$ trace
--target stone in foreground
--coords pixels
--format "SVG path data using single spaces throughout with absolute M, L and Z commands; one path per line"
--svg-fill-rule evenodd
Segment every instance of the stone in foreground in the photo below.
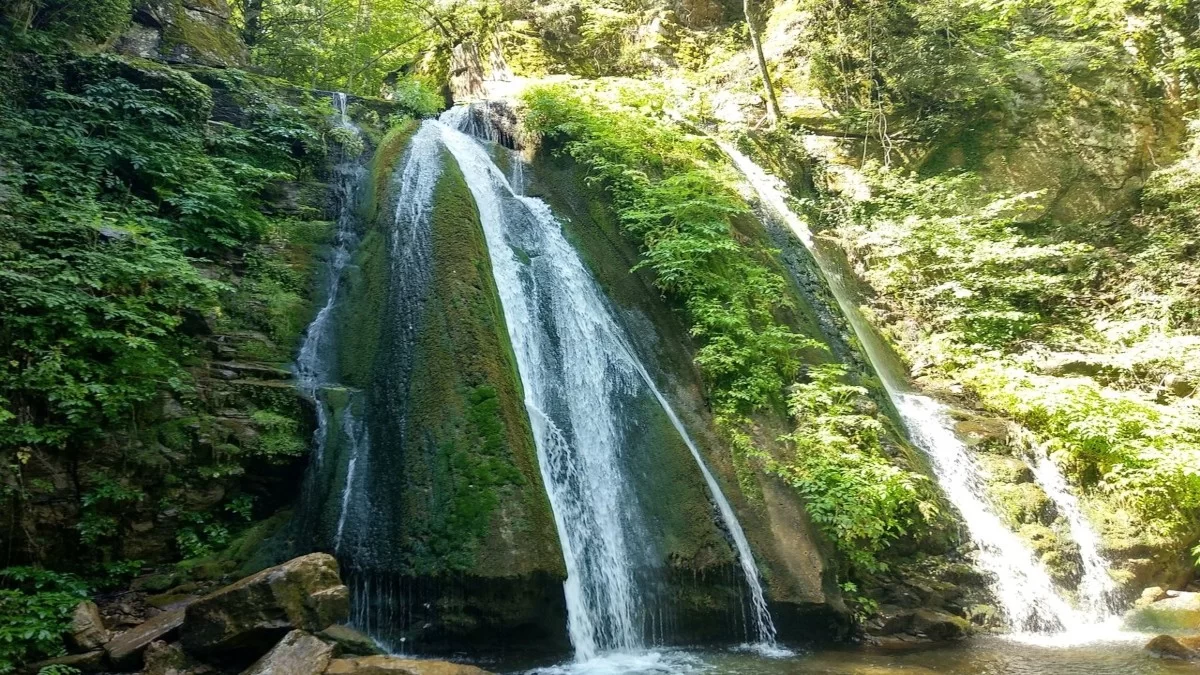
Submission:
M 1193 630 L 1200 629 L 1200 593 L 1180 592 L 1171 592 L 1172 596 L 1148 604 L 1131 611 L 1125 618 L 1126 627 L 1134 630 L 1155 631 Z
M 276 646 L 244 672 L 242 675 L 321 675 L 329 664 L 334 648 L 311 634 L 300 630 L 294 630 L 286 635 Z
M 301 557 L 262 571 L 215 592 L 188 606 L 181 634 L 183 647 L 193 654 L 253 658 L 265 653 L 286 634 L 294 629 L 315 632 L 347 619 L 349 612 L 349 592 L 340 579 L 336 560 L 328 554 L 316 553 Z
M 1186 646 L 1174 637 L 1167 635 L 1159 635 L 1149 641 L 1145 646 L 1145 650 L 1158 658 L 1180 660 L 1191 660 L 1200 657 L 1200 653 Z
M 334 659 L 325 671 L 325 675 L 491 675 L 488 671 L 472 666 L 440 661 L 407 659 L 388 656 L 370 656 L 351 659 Z
M 104 648 L 111 663 L 120 668 L 136 668 L 140 663 L 143 652 L 151 642 L 162 639 L 168 634 L 181 626 L 184 620 L 185 608 L 181 607 L 158 615 L 139 625 L 118 635 L 108 642 Z
M 70 625 L 64 636 L 64 640 L 69 651 L 73 653 L 87 653 L 101 648 L 109 640 L 110 635 L 105 628 L 97 607 L 92 601 L 81 601 L 73 611 Z

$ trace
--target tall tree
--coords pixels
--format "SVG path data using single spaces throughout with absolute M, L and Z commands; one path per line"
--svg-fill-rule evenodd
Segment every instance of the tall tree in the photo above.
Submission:
M 767 117 L 769 125 L 774 126 L 782 116 L 775 93 L 768 66 L 762 49 L 761 38 L 755 16 L 755 7 L 752 0 L 743 0 L 743 11 L 763 83 L 767 105 Z

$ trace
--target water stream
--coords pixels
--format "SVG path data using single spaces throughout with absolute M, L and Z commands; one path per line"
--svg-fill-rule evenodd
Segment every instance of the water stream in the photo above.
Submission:
M 639 591 L 633 562 L 646 546 L 641 525 L 630 515 L 631 487 L 622 469 L 623 434 L 621 401 L 648 391 L 654 397 L 692 453 L 733 542 L 751 595 L 755 640 L 773 644 L 775 633 L 749 546 L 736 517 L 685 428 L 636 355 L 588 269 L 562 233 L 560 224 L 543 200 L 518 195 L 479 139 L 463 131 L 489 138 L 466 106 L 445 112 L 439 122 L 425 122 L 440 129 L 442 142 L 456 159 L 477 204 L 525 394 L 525 403 L 533 427 L 541 470 L 557 524 L 568 574 L 565 584 L 571 638 L 577 662 L 644 649 L 642 614 L 647 601 Z
M 964 443 L 957 437 L 947 407 L 910 389 L 903 372 L 889 355 L 887 347 L 862 315 L 835 261 L 816 243 L 806 223 L 789 207 L 782 184 L 730 144 L 718 142 L 757 193 L 767 216 L 788 227 L 811 252 L 838 305 L 883 384 L 913 442 L 927 454 L 943 492 L 960 513 L 979 554 L 979 565 L 992 575 L 994 591 L 1011 629 L 1018 631 L 1059 632 L 1085 625 L 1103 617 L 1093 611 L 1078 611 L 1067 602 L 1028 546 L 1001 521 L 986 495 L 982 473 Z M 1095 536 L 1077 509 L 1065 510 L 1075 539 L 1095 554 Z M 1055 486 L 1056 503 L 1075 504 L 1053 464 L 1039 462 L 1045 485 Z M 1108 579 L 1097 552 L 1095 569 L 1089 568 L 1080 592 L 1085 597 L 1104 594 L 1102 579 Z M 1084 590 L 1092 583 L 1098 588 Z

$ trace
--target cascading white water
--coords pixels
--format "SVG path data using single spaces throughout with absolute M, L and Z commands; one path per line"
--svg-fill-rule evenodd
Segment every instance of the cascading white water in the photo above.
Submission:
M 1033 466 L 1035 482 L 1045 491 L 1069 525 L 1072 536 L 1078 547 L 1082 565 L 1080 582 L 1077 590 L 1078 600 L 1089 621 L 1096 623 L 1107 621 L 1116 615 L 1116 586 L 1109 574 L 1107 562 L 1100 553 L 1098 537 L 1088 522 L 1081 509 L 1078 500 L 1071 491 L 1063 475 L 1053 460 L 1042 447 L 1036 447 Z
M 448 110 L 436 125 L 442 132 L 442 140 L 458 164 L 476 201 L 520 374 L 546 489 L 550 498 L 568 572 L 565 588 L 568 610 L 568 628 L 578 661 L 587 661 L 602 653 L 641 648 L 642 632 L 637 620 L 641 606 L 631 566 L 640 538 L 638 524 L 629 521 L 627 505 L 633 502 L 626 477 L 621 474 L 621 412 L 616 405 L 621 397 L 648 391 L 654 396 L 695 457 L 735 545 L 753 597 L 757 638 L 773 642 L 774 632 L 748 544 L 732 510 L 685 429 L 640 362 L 582 260 L 566 240 L 550 208 L 541 200 L 518 195 L 478 140 L 461 132 L 477 124 L 466 106 Z
M 911 438 L 928 456 L 938 480 L 948 499 L 960 512 L 972 539 L 978 548 L 980 565 L 992 575 L 994 591 L 1012 628 L 1017 630 L 1060 631 L 1085 623 L 1089 617 L 1074 609 L 1060 594 L 1045 569 L 1026 545 L 1004 525 L 987 499 L 980 471 L 965 445 L 956 435 L 946 407 L 931 398 L 910 391 L 902 373 L 897 371 L 886 356 L 886 347 L 863 317 L 834 264 L 815 243 L 807 224 L 791 210 L 780 182 L 728 143 L 717 141 L 756 192 L 768 216 L 789 228 L 813 255 L 819 269 L 828 282 L 836 302 L 851 326 L 868 359 L 876 369 Z M 1077 540 L 1094 537 L 1081 515 L 1071 528 Z
M 357 191 L 367 171 L 356 157 L 345 157 L 335 166 L 334 187 L 335 207 L 337 211 L 332 255 L 324 281 L 325 302 L 305 332 L 296 361 L 296 369 L 299 387 L 303 394 L 315 403 L 318 424 L 314 436 L 314 462 L 318 469 L 324 460 L 329 422 L 329 410 L 319 399 L 319 390 L 331 384 L 328 359 L 333 313 L 337 303 L 345 269 L 358 242 L 356 211 L 357 207 Z M 334 122 L 360 136 L 360 130 L 347 118 L 347 96 L 343 93 L 335 93 L 333 99 L 336 115 Z

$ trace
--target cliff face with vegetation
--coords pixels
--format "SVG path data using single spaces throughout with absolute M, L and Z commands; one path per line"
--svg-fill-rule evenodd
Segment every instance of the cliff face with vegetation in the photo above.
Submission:
M 418 297 L 395 297 L 390 254 L 396 183 L 419 118 L 438 111 L 448 91 L 479 91 L 484 78 L 525 78 L 506 132 L 525 143 L 530 194 L 547 199 L 696 440 L 746 528 L 781 628 L 839 638 L 850 628 L 842 598 L 860 621 L 884 605 L 941 608 L 984 627 L 996 619 L 965 534 L 906 434 L 811 258 L 789 233 L 761 218 L 711 136 L 729 140 L 784 180 L 819 241 L 845 264 L 862 306 L 920 390 L 949 405 L 1001 518 L 1023 538 L 1064 588 L 1079 583 L 1081 562 L 1063 517 L 1032 479 L 1030 464 L 1046 455 L 1068 476 L 1126 597 L 1153 583 L 1179 588 L 1194 580 L 1200 518 L 1200 269 L 1197 265 L 1196 11 L 1187 3 L 1008 0 L 1004 2 L 781 0 L 777 3 L 540 1 L 460 4 L 428 14 L 390 2 L 328 4 L 209 0 L 19 0 L 3 10 L 0 119 L 0 536 L 5 558 L 0 609 L 52 637 L 0 650 L 0 667 L 55 651 L 57 627 L 81 595 L 120 586 L 160 604 L 291 553 L 332 548 L 346 475 L 309 472 L 317 486 L 298 502 L 319 412 L 366 417 L 388 460 L 370 473 L 370 490 L 398 496 L 356 544 L 369 562 L 346 569 L 349 584 L 380 583 L 419 611 L 395 618 L 395 636 L 439 650 L 529 642 L 564 651 L 563 564 L 475 204 L 454 162 L 443 155 L 428 243 L 428 285 Z M 653 545 L 644 564 L 668 570 L 667 595 L 689 634 L 716 641 L 738 586 L 734 553 L 686 448 L 650 399 L 630 415 L 650 452 L 628 457 Z M 299 392 L 290 367 L 317 306 L 334 241 L 333 165 L 354 149 L 369 172 L 362 225 L 337 320 L 337 382 L 314 401 Z M 332 121 L 330 95 L 313 89 L 350 89 L 361 143 Z M 329 444 L 330 466 L 345 466 L 347 447 Z M 412 329 L 411 353 L 396 354 L 397 333 Z

